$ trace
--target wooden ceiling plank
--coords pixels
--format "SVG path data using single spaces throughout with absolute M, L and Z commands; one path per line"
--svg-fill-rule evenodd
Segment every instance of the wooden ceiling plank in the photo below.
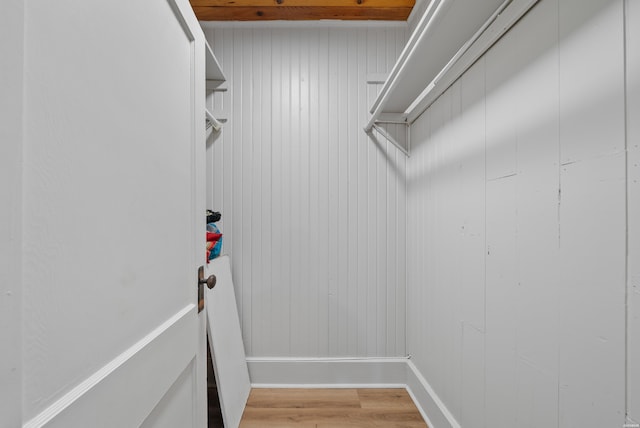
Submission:
M 271 6 L 282 7 L 337 7 L 384 8 L 400 8 L 413 7 L 415 4 L 415 0 L 361 0 L 361 4 L 356 0 L 281 0 L 281 3 L 277 3 L 277 0 L 191 0 L 192 6 L 197 7 L 267 7 Z
M 255 7 L 208 7 L 194 6 L 194 10 L 199 20 L 206 21 L 252 21 L 285 20 L 319 20 L 323 19 L 336 20 L 392 20 L 403 21 L 407 19 L 411 11 L 411 7 L 376 8 L 348 7 L 289 7 L 285 6 Z

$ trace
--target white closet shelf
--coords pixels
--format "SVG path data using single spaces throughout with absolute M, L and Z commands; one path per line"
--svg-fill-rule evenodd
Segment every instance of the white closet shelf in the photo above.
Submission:
M 225 83 L 226 79 L 220 65 L 209 44 L 205 38 L 205 46 L 206 68 L 205 74 L 206 78 L 206 87 L 207 91 L 226 91 L 227 89 Z M 206 125 L 206 135 L 207 139 L 213 132 L 219 132 L 222 127 L 222 123 L 226 120 L 218 119 L 209 110 L 205 108 Z
M 386 116 L 410 124 L 414 121 L 489 48 L 539 0 L 433 0 L 425 12 L 389 75 L 381 91 L 370 110 L 371 118 L 365 127 L 365 132 L 370 132 L 376 123 L 383 122 Z
M 225 77 L 221 67 L 210 46 L 205 40 L 206 69 L 206 73 L 205 73 L 207 82 L 218 82 L 221 84 L 226 81 L 226 77 Z

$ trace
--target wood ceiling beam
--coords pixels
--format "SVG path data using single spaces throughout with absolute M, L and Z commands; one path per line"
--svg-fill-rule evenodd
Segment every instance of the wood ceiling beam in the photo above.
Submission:
M 373 8 L 411 8 L 415 5 L 415 0 L 191 0 L 191 5 L 201 7 L 267 7 L 271 6 L 276 7 L 350 7 Z
M 406 20 L 411 12 L 412 7 L 365 7 L 343 6 L 338 7 L 324 6 L 302 6 L 298 7 L 292 6 L 245 6 L 223 7 L 195 6 L 193 8 L 198 19 L 204 21 L 251 21 L 284 20 L 320 20 L 324 19 L 335 20 L 395 20 L 402 21 Z
M 206 21 L 221 20 L 255 21 L 268 20 L 316 20 L 327 19 L 350 20 L 407 20 L 416 0 L 190 0 L 198 19 Z

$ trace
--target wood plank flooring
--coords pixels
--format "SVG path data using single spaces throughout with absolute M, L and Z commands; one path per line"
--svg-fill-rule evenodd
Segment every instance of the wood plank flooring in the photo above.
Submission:
M 409 395 L 405 389 L 252 389 L 239 428 L 265 428 L 269 427 L 288 428 L 341 428 L 374 427 L 397 428 L 428 428 Z

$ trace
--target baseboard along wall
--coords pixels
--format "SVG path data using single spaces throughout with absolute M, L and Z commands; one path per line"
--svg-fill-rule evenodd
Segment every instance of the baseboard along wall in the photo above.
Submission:
M 251 382 L 254 388 L 406 388 L 430 428 L 462 428 L 409 358 L 373 358 L 369 359 L 353 358 L 263 358 L 249 357 L 247 361 Z

